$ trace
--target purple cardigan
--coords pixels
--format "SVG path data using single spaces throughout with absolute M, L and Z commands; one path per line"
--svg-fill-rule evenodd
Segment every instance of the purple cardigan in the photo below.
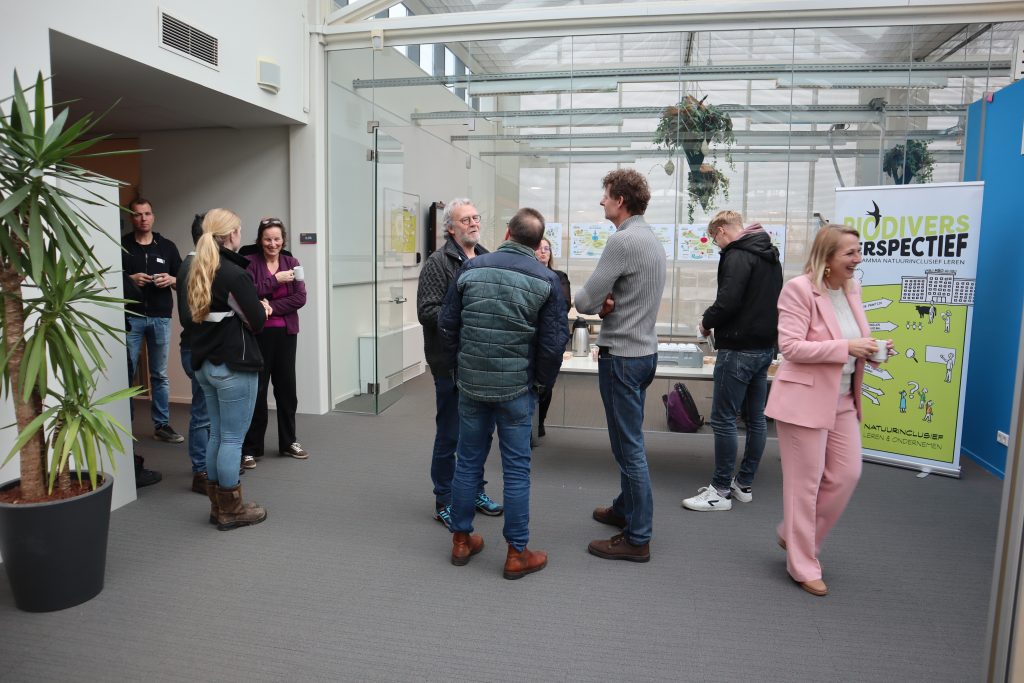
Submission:
M 280 298 L 273 298 L 274 291 L 280 286 L 275 276 L 269 272 L 262 253 L 248 255 L 249 264 L 247 271 L 254 282 L 260 299 L 268 299 L 274 315 L 281 317 L 285 320 L 286 333 L 290 335 L 298 335 L 299 329 L 298 310 L 306 304 L 306 289 L 303 281 L 296 281 L 284 283 L 287 289 L 287 294 Z M 282 254 L 279 257 L 279 270 L 291 270 L 300 263 L 296 258 Z

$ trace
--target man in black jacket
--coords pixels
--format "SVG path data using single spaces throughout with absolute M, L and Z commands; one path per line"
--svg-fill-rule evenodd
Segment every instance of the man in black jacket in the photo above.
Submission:
M 434 379 L 436 403 L 436 433 L 434 441 L 431 470 L 435 499 L 434 518 L 450 529 L 451 484 L 454 475 L 459 431 L 458 393 L 451 375 L 453 369 L 443 352 L 437 322 L 443 299 L 462 264 L 477 256 L 488 252 L 479 243 L 481 237 L 479 213 L 470 199 L 458 198 L 448 202 L 443 211 L 442 220 L 446 233 L 445 246 L 429 255 L 419 277 L 417 297 L 417 315 L 423 329 L 425 357 Z M 485 514 L 493 516 L 502 515 L 503 507 L 484 493 L 483 482 L 476 498 L 476 509 Z
M 129 377 L 134 378 L 143 341 L 147 346 L 150 376 L 151 412 L 154 425 L 154 439 L 180 444 L 185 439 L 169 425 L 169 383 L 167 368 L 170 344 L 170 327 L 173 305 L 172 289 L 176 288 L 176 278 L 181 262 L 180 254 L 172 241 L 153 231 L 154 217 L 151 202 L 142 198 L 136 198 L 129 204 L 133 231 L 122 238 L 122 265 L 126 297 L 137 302 L 126 306 L 127 310 L 136 314 L 126 316 Z
M 778 316 L 777 304 L 783 281 L 779 252 L 760 223 L 744 228 L 741 214 L 731 211 L 721 211 L 709 223 L 708 234 L 721 251 L 717 275 L 718 285 L 716 300 L 704 313 L 700 326 L 703 336 L 713 329 L 718 350 L 714 374 L 714 389 L 710 422 L 715 436 L 715 470 L 711 484 L 700 489 L 697 495 L 682 501 L 683 508 L 700 511 L 730 510 L 734 499 L 744 503 L 752 500 L 751 486 L 766 443 L 766 425 L 764 411 L 767 395 L 767 371 L 776 353 Z M 744 456 L 738 472 L 734 473 L 738 444 L 736 421 L 743 409 L 747 426 Z

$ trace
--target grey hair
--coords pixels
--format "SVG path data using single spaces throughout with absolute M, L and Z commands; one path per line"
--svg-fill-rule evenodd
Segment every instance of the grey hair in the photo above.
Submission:
M 455 208 L 467 205 L 474 205 L 472 201 L 468 198 L 455 198 L 446 203 L 442 216 L 442 223 L 446 231 L 446 232 L 453 228 L 453 220 L 452 215 Z

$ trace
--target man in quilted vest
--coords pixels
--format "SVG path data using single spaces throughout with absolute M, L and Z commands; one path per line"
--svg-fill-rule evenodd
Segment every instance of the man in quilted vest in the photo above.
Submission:
M 503 468 L 505 517 L 503 533 L 508 546 L 503 576 L 513 580 L 546 567 L 547 553 L 528 550 L 532 415 L 539 395 L 555 381 L 568 337 L 564 296 L 556 275 L 538 261 L 534 252 L 543 237 L 544 219 L 535 209 L 523 208 L 509 222 L 509 239 L 492 253 L 481 255 L 466 263 L 445 298 L 438 321 L 445 352 L 454 368 L 459 395 L 459 452 L 452 487 L 452 563 L 461 566 L 483 549 L 483 537 L 473 533 L 474 504 L 494 430 L 497 426 Z
M 442 216 L 442 222 L 446 232 L 445 244 L 428 257 L 419 278 L 417 296 L 417 314 L 423 330 L 425 356 L 435 384 L 436 428 L 430 471 L 435 498 L 434 519 L 450 530 L 451 514 L 451 489 L 456 460 L 456 451 L 459 435 L 458 392 L 451 375 L 452 368 L 444 355 L 437 322 L 444 297 L 462 265 L 477 256 L 488 252 L 481 244 L 481 216 L 469 198 L 454 198 L 445 205 Z M 484 489 L 486 482 L 482 480 L 476 500 L 476 509 L 489 516 L 500 516 L 503 512 L 503 506 L 489 498 Z

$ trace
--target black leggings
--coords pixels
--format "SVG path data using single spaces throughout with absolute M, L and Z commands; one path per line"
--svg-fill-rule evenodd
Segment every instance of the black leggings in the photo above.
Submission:
M 264 442 L 268 419 L 267 399 L 269 384 L 273 381 L 276 406 L 279 450 L 284 450 L 297 441 L 295 423 L 297 403 L 295 365 L 296 361 L 297 335 L 288 335 L 284 327 L 266 328 L 256 337 L 262 353 L 264 364 L 259 376 L 259 387 L 253 417 L 243 444 L 242 453 L 246 455 L 262 456 L 264 452 Z

